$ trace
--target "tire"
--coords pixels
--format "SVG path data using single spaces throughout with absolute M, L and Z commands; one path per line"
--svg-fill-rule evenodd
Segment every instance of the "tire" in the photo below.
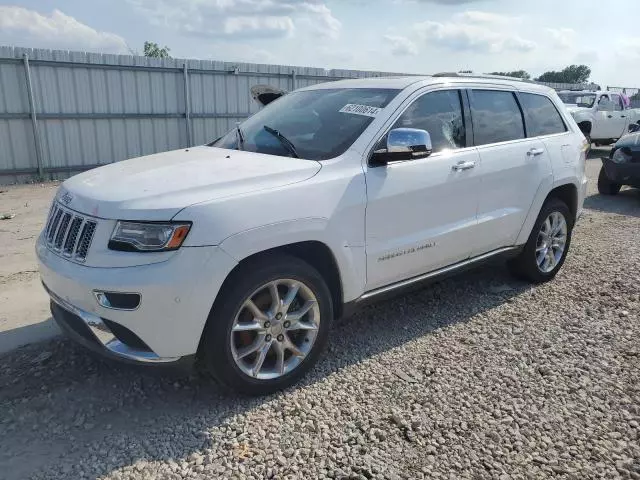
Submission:
M 286 388 L 297 382 L 317 361 L 326 346 L 333 317 L 333 304 L 330 291 L 321 275 L 307 263 L 295 257 L 282 254 L 272 254 L 246 264 L 233 272 L 220 291 L 208 319 L 200 345 L 198 356 L 202 367 L 224 387 L 237 392 L 250 395 L 264 395 Z M 280 311 L 274 309 L 275 302 L 272 284 L 278 292 L 277 298 L 285 303 L 288 299 L 287 294 L 293 292 L 290 285 L 299 285 L 288 312 L 278 300 Z M 303 312 L 308 305 L 312 305 L 297 323 L 293 318 L 296 313 Z M 246 306 L 249 298 L 257 309 Z M 259 362 L 261 351 L 267 352 Z
M 600 171 L 597 185 L 599 193 L 605 195 L 614 195 L 618 194 L 621 188 L 621 184 L 613 182 L 607 177 L 606 172 L 604 166 L 602 166 Z
M 544 204 L 535 223 L 527 242 L 519 255 L 509 262 L 509 268 L 516 277 L 535 283 L 543 283 L 553 279 L 564 263 L 571 241 L 574 219 L 567 205 L 558 198 L 550 197 Z M 552 240 L 561 238 L 562 231 L 555 237 L 544 239 L 542 229 L 550 230 L 546 227 L 553 226 L 553 222 L 546 224 L 553 214 L 556 219 L 562 218 L 565 224 L 564 235 L 564 245 L 561 251 L 553 246 L 556 242 Z M 542 266 L 538 263 L 544 253 L 544 245 L 548 246 L 546 250 L 551 252 L 551 257 L 544 256 Z M 548 247 L 551 241 L 551 248 Z M 550 261 L 553 256 L 553 262 Z

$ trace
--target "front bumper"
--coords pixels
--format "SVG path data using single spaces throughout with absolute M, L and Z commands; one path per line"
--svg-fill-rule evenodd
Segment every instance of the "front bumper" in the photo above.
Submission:
M 120 360 L 126 360 L 133 363 L 157 363 L 166 364 L 179 362 L 182 357 L 160 357 L 141 341 L 136 342 L 130 345 L 117 338 L 104 319 L 94 314 L 80 310 L 62 299 L 52 292 L 44 285 L 51 298 L 51 312 L 54 319 L 64 333 L 73 340 L 96 353 Z
M 617 163 L 608 158 L 603 158 L 602 160 L 606 175 L 609 180 L 615 183 L 632 186 L 640 188 L 640 163 L 636 162 L 621 163 Z
M 166 261 L 147 265 L 109 268 L 92 267 L 72 262 L 49 250 L 40 237 L 36 247 L 42 281 L 51 297 L 53 316 L 67 334 L 83 345 L 111 356 L 130 361 L 146 363 L 169 363 L 196 353 L 200 339 L 214 300 L 224 280 L 237 262 L 218 247 L 184 247 Z M 99 304 L 94 293 L 95 290 L 111 292 L 135 292 L 141 295 L 140 305 L 134 310 L 123 310 L 105 307 Z

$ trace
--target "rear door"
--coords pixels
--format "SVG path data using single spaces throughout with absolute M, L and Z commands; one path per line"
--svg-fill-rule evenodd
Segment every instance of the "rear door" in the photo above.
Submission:
M 538 138 L 527 138 L 523 113 L 515 92 L 510 90 L 477 88 L 468 90 L 470 102 L 474 141 L 478 149 L 480 160 L 478 171 L 480 178 L 480 190 L 478 196 L 477 226 L 473 241 L 475 248 L 473 255 L 479 255 L 499 248 L 513 245 L 524 222 L 540 185 L 546 177 L 552 175 L 551 163 L 543 142 Z

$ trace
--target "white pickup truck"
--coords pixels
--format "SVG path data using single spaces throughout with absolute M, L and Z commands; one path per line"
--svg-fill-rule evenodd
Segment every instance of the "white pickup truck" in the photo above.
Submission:
M 597 145 L 606 145 L 614 143 L 617 139 L 626 134 L 631 124 L 640 124 L 640 109 L 634 109 L 626 108 L 620 94 L 607 91 L 561 91 L 557 93 L 565 104 L 588 141 L 593 142 Z

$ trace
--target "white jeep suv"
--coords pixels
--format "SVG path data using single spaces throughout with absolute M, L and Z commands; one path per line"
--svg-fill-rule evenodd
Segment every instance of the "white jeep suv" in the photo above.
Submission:
M 51 297 L 53 317 L 72 339 L 119 360 L 159 364 L 194 358 L 223 385 L 245 393 L 264 394 L 295 383 L 316 361 L 326 344 L 332 321 L 369 301 L 500 256 L 507 257 L 514 273 L 536 283 L 552 279 L 564 263 L 585 193 L 585 139 L 555 93 L 546 87 L 519 81 L 450 75 L 425 77 L 360 79 L 317 85 L 285 94 L 211 144 L 114 163 L 73 177 L 60 186 L 37 246 L 42 280 Z

